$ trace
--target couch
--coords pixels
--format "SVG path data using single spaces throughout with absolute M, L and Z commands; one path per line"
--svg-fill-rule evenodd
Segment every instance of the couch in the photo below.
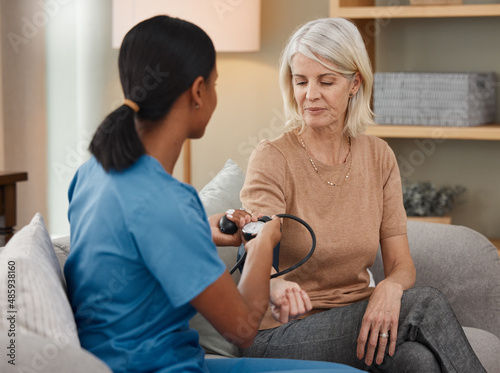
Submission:
M 65 291 L 66 287 L 62 269 L 70 249 L 68 236 L 51 240 L 42 217 L 38 212 L 29 224 L 21 229 L 0 252 L 0 345 L 3 351 L 0 360 L 0 372 L 109 373 L 109 368 L 92 354 L 81 348 L 72 312 Z M 431 223 L 408 222 L 408 234 L 411 252 L 417 269 L 416 286 L 432 286 L 438 288 L 447 296 L 457 315 L 472 346 L 489 373 L 500 373 L 500 259 L 496 249 L 484 236 L 466 227 Z M 232 208 L 240 207 L 239 192 L 244 182 L 244 174 L 237 164 L 228 159 L 222 170 L 198 193 L 209 215 Z M 207 357 L 239 357 L 239 350 L 220 336 L 202 316 L 196 315 L 191 322 L 191 326 L 199 331 L 201 344 L 207 353 Z M 236 260 L 236 248 L 219 248 L 219 253 L 229 268 Z M 371 271 L 376 282 L 383 279 L 382 258 L 378 257 Z M 233 277 L 237 283 L 240 277 L 236 272 Z

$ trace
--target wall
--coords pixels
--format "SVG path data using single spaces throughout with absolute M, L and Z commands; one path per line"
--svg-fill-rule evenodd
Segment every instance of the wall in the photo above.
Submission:
M 204 138 L 193 142 L 193 185 L 199 189 L 213 177 L 228 158 L 233 158 L 244 170 L 252 148 L 263 138 L 274 138 L 283 132 L 282 102 L 277 79 L 279 54 L 289 34 L 299 25 L 313 18 L 329 16 L 328 1 L 307 2 L 303 1 L 264 0 L 262 12 L 262 50 L 257 54 L 218 54 L 219 81 L 218 85 L 219 103 Z M 500 51 L 497 38 L 500 33 L 500 24 L 497 17 L 478 18 L 385 20 L 378 31 L 376 58 L 378 71 L 496 71 L 500 79 Z M 400 162 L 401 171 L 407 181 L 431 181 L 439 185 L 448 184 L 461 184 L 466 186 L 467 192 L 453 214 L 453 223 L 473 228 L 489 237 L 500 237 L 500 196 L 498 192 L 500 184 L 500 143 L 495 141 L 464 141 L 450 140 L 440 143 L 434 142 L 428 145 L 430 152 L 423 153 L 425 157 L 412 162 L 414 155 L 422 153 L 423 140 L 413 139 L 394 139 L 389 141 Z M 498 3 L 493 0 L 467 0 L 463 3 Z M 498 107 L 500 108 L 500 92 L 497 92 Z
M 441 72 L 482 71 L 495 71 L 500 79 L 500 51 L 498 40 L 500 33 L 500 24 L 498 16 L 477 18 L 419 19 L 398 20 L 394 19 L 379 29 L 380 33 L 377 39 L 377 71 L 437 71 Z M 406 139 L 394 139 L 389 141 L 397 156 L 402 174 L 409 182 L 420 181 L 431 181 L 438 185 L 449 184 L 463 184 L 468 190 L 453 213 L 453 223 L 470 227 L 489 237 L 500 237 L 500 162 L 500 141 L 476 141 L 448 140 L 441 142 L 430 140 Z M 497 107 L 500 108 L 500 92 L 497 85 Z M 500 110 L 497 114 L 497 123 L 500 123 Z
M 69 224 L 67 218 L 68 201 L 67 192 L 69 184 L 76 170 L 89 156 L 88 145 L 95 130 L 104 117 L 122 102 L 122 96 L 118 79 L 117 60 L 118 51 L 111 48 L 111 1 L 93 0 L 65 0 L 58 9 L 57 16 L 53 17 L 47 27 L 47 82 L 48 154 L 48 194 L 50 233 L 55 236 L 69 234 Z
M 67 211 L 67 187 L 76 168 L 88 157 L 87 146 L 91 135 L 104 116 L 121 102 L 122 96 L 116 64 L 119 51 L 111 49 L 111 0 L 49 0 L 44 3 L 31 0 L 0 0 L 2 45 L 1 74 L 3 81 L 3 116 L 0 109 L 0 152 L 0 166 L 28 171 L 30 180 L 19 184 L 19 225 L 25 225 L 36 211 L 43 212 L 52 235 L 68 234 Z M 262 46 L 260 52 L 239 54 L 219 53 L 217 59 L 219 73 L 218 90 L 219 102 L 204 138 L 192 142 L 193 185 L 199 190 L 218 172 L 228 158 L 233 158 L 244 170 L 252 148 L 263 138 L 274 138 L 283 132 L 282 102 L 278 84 L 278 63 L 280 52 L 290 34 L 300 25 L 314 18 L 329 16 L 329 0 L 262 0 Z M 441 20 L 391 20 L 382 27 L 377 49 L 377 70 L 382 71 L 442 69 L 455 71 L 473 69 L 499 70 L 500 53 L 495 35 L 500 35 L 498 18 L 460 19 Z M 498 160 L 500 147 L 498 142 L 450 140 L 440 144 L 408 176 L 409 180 L 429 180 L 439 183 L 464 183 L 468 189 L 466 200 L 456 211 L 454 222 L 472 227 L 489 236 L 500 237 L 497 212 L 500 208 Z M 420 149 L 416 140 L 389 140 L 399 158 L 408 159 Z M 10 31 L 25 38 L 17 54 L 6 36 Z M 182 162 L 174 170 L 175 177 L 182 178 Z M 52 8 L 42 8 L 42 4 L 52 4 Z M 29 27 L 35 20 L 40 26 Z
M 0 164 L 4 170 L 15 171 L 27 171 L 29 180 L 18 184 L 17 190 L 18 210 L 18 228 L 28 223 L 36 212 L 41 212 L 45 217 L 47 213 L 46 192 L 47 179 L 46 174 L 46 112 L 45 89 L 45 28 L 48 18 L 43 11 L 41 3 L 30 0 L 2 0 L 0 4 L 1 8 L 1 50 L 2 58 L 1 69 L 3 114 L 2 119 L 3 140 L 0 149 Z
M 88 156 L 87 148 L 91 135 L 104 116 L 121 102 L 122 97 L 117 68 L 118 51 L 111 49 L 111 1 L 93 0 L 71 0 L 59 8 L 59 16 L 52 18 L 47 28 L 48 163 L 49 186 L 48 191 L 50 231 L 53 235 L 67 234 L 69 230 L 67 219 L 67 187 L 76 169 Z M 219 78 L 217 87 L 219 103 L 203 139 L 192 142 L 192 184 L 200 190 L 220 169 L 228 158 L 233 158 L 244 170 L 252 148 L 263 138 L 273 138 L 283 132 L 282 103 L 278 85 L 278 63 L 280 52 L 289 35 L 297 26 L 315 18 L 328 16 L 329 0 L 318 0 L 307 3 L 302 0 L 262 0 L 262 49 L 256 53 L 218 53 L 217 60 Z M 181 157 L 174 171 L 174 176 L 182 178 L 183 173 Z
M 218 99 L 218 106 L 203 138 L 192 142 L 193 174 L 192 183 L 198 189 L 202 188 L 220 169 L 228 158 L 234 159 L 245 171 L 250 153 L 257 143 L 264 138 L 271 139 L 276 137 L 284 131 L 283 105 L 278 82 L 278 69 L 280 53 L 290 35 L 296 28 L 310 20 L 329 16 L 329 0 L 306 1 L 300 0 L 262 0 L 261 48 L 260 52 L 239 54 L 231 53 L 219 53 L 217 59 L 219 77 L 217 85 Z
M 5 162 L 4 139 L 4 135 L 3 116 L 4 118 L 3 109 L 3 99 L 2 70 L 3 72 L 2 65 L 2 49 L 0 43 L 0 170 L 5 170 Z M 3 40 L 2 27 L 2 17 L 0 16 L 0 40 Z M 2 4 L 0 1 L 0 15 L 2 14 Z

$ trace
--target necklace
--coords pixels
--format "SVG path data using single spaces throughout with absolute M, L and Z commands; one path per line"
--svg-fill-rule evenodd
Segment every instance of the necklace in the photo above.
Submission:
M 306 153 L 309 158 L 311 164 L 316 172 L 320 178 L 324 180 L 330 186 L 340 186 L 349 178 L 350 168 L 351 170 L 352 161 L 353 155 L 352 157 L 351 143 L 351 139 L 352 138 L 348 137 L 348 143 L 349 147 L 348 154 L 348 156 L 350 152 L 350 158 L 348 170 L 345 177 L 344 177 L 340 183 L 335 183 L 327 180 L 321 175 L 312 158 L 301 136 L 298 136 L 302 146 Z

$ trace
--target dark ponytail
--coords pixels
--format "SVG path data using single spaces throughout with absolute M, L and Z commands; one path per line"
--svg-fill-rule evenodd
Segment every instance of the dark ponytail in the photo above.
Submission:
M 114 170 L 121 171 L 132 165 L 146 152 L 137 132 L 137 125 L 144 131 L 154 128 L 168 112 L 177 98 L 189 88 L 197 77 L 202 76 L 207 80 L 215 65 L 215 52 L 212 42 L 206 33 L 197 26 L 181 19 L 164 16 L 157 16 L 141 22 L 129 31 L 122 42 L 119 57 L 119 68 L 121 83 L 126 100 L 137 106 L 123 105 L 107 116 L 97 129 L 90 144 L 89 149 L 106 171 Z
M 108 115 L 100 125 L 94 135 L 89 147 L 90 151 L 101 164 L 106 171 L 113 169 L 120 171 L 132 165 L 141 156 L 146 152 L 139 138 L 135 125 L 135 111 L 127 105 L 123 105 Z

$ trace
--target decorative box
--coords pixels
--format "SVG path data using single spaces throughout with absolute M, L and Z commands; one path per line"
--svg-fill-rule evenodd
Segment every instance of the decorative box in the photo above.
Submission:
M 468 73 L 432 73 L 400 72 L 398 73 L 375 73 L 374 92 L 374 103 L 375 121 L 380 124 L 414 125 L 457 126 L 472 126 L 496 122 L 496 74 L 491 72 L 485 73 L 472 72 Z

